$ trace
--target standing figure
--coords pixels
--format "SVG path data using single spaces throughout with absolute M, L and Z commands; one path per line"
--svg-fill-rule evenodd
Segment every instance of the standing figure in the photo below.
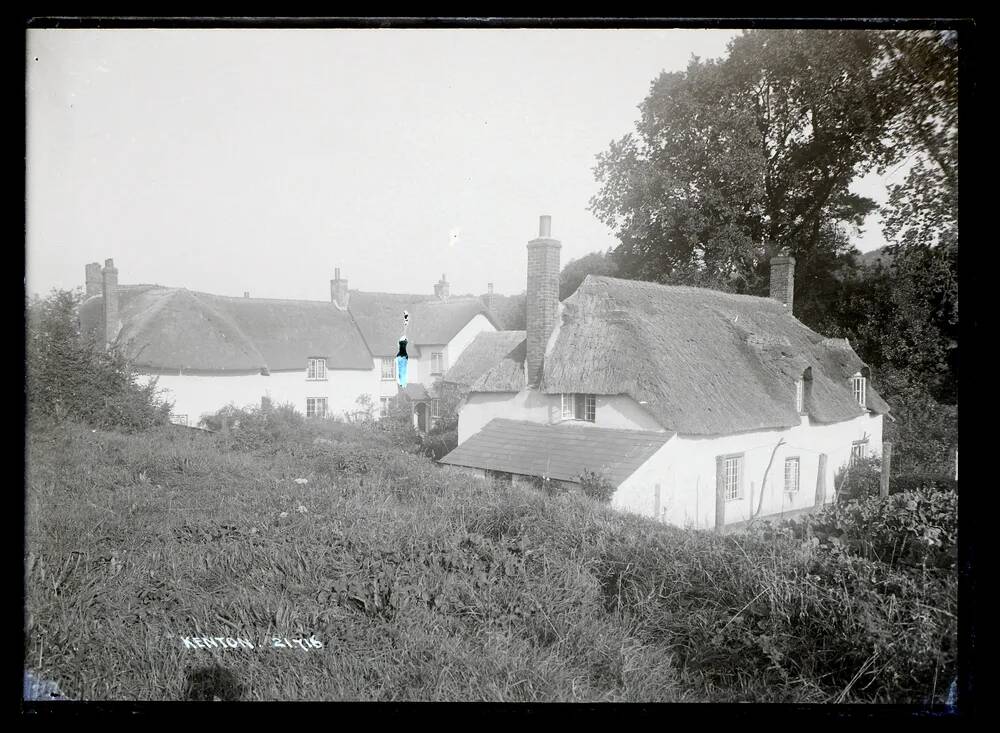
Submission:
M 405 388 L 407 384 L 407 373 L 408 357 L 406 349 L 408 340 L 407 338 L 408 320 L 409 316 L 407 311 L 403 311 L 403 333 L 399 341 L 399 349 L 396 358 L 396 362 L 397 380 L 400 387 Z

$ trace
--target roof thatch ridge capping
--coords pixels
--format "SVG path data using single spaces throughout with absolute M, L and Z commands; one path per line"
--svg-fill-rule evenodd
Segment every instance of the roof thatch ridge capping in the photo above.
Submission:
M 845 340 L 824 338 L 801 323 L 777 300 L 684 286 L 676 286 L 590 275 L 563 304 L 561 317 L 543 364 L 542 392 L 581 392 L 610 395 L 625 394 L 644 406 L 667 429 L 690 435 L 715 435 L 797 426 L 801 420 L 795 409 L 795 383 L 807 366 L 813 369 L 808 409 L 811 418 L 820 422 L 836 422 L 866 414 L 854 399 L 848 378 L 865 365 Z M 868 408 L 875 412 L 888 412 L 888 407 L 869 385 Z

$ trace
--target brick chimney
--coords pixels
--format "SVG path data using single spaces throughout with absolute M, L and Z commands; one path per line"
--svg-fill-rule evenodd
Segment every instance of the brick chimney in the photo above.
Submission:
M 335 278 L 330 281 L 331 297 L 331 301 L 339 308 L 343 310 L 348 309 L 349 301 L 348 280 L 340 278 L 340 269 L 338 266 L 335 270 Z
M 488 310 L 492 312 L 494 309 L 494 287 L 491 281 L 488 285 L 488 289 L 487 306 Z
M 90 263 L 85 265 L 85 295 L 88 297 L 95 295 L 99 295 L 103 292 L 102 285 L 102 276 L 100 262 Z
M 106 259 L 104 267 L 101 272 L 102 277 L 103 307 L 105 341 L 107 345 L 113 343 L 118 334 L 119 327 L 118 308 L 118 271 L 115 267 L 112 259 Z
M 770 297 L 786 305 L 791 314 L 793 307 L 795 258 L 784 253 L 771 258 L 770 263 L 771 268 L 770 277 Z
M 249 291 L 244 291 L 244 298 L 247 299 L 250 297 Z
M 528 242 L 526 307 L 527 323 L 527 384 L 532 387 L 537 387 L 541 379 L 545 347 L 555 325 L 558 310 L 559 274 L 561 243 L 551 237 L 551 217 L 544 215 L 540 217 L 539 237 Z
M 446 280 L 446 275 L 443 273 L 440 281 L 434 285 L 434 290 L 435 296 L 441 300 L 446 301 L 449 296 L 449 284 Z

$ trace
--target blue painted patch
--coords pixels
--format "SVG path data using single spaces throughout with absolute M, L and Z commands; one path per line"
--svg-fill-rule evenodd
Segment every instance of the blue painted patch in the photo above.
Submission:
M 396 356 L 396 363 L 397 379 L 399 386 L 405 388 L 407 384 L 407 373 L 408 357 Z

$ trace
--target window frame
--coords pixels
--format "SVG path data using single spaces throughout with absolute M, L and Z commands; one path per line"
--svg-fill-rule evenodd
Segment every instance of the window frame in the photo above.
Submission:
M 431 368 L 430 373 L 431 376 L 439 375 L 443 374 L 445 370 L 444 361 L 444 351 L 440 352 L 431 352 L 430 359 Z M 436 364 L 438 368 L 434 368 Z
M 306 397 L 306 418 L 326 418 L 329 412 L 328 397 Z M 322 414 L 317 414 L 317 407 L 321 401 L 323 407 Z M 313 403 L 311 408 L 309 403 Z
M 170 422 L 173 424 L 188 426 L 190 425 L 189 418 L 189 414 L 177 414 L 171 413 L 170 418 Z
M 578 420 L 596 423 L 596 393 L 560 393 L 560 420 Z
M 433 398 L 431 401 L 431 418 L 441 418 L 440 409 L 440 398 Z
M 860 406 L 867 409 L 866 401 L 867 379 L 860 371 L 851 377 L 853 396 Z
M 745 490 L 744 486 L 745 472 L 744 468 L 745 458 L 745 453 L 721 455 L 722 469 L 724 473 L 723 480 L 723 497 L 726 502 L 740 501 L 745 498 Z M 737 466 L 736 477 L 736 494 L 730 497 L 730 490 L 729 471 L 728 466 L 730 461 L 735 461 Z
M 385 381 L 391 382 L 396 380 L 396 362 L 395 357 L 381 357 L 381 377 L 380 381 L 387 382 Z M 389 376 L 386 376 L 386 369 L 387 363 L 389 368 Z
M 851 448 L 850 466 L 854 466 L 857 462 L 866 460 L 868 457 L 868 448 L 869 442 L 867 438 L 862 440 L 852 441 Z
M 801 486 L 801 462 L 799 456 L 785 457 L 784 478 L 784 491 L 787 493 L 799 493 Z M 790 488 L 789 483 L 789 467 L 794 465 L 794 486 Z
M 391 397 L 387 396 L 380 396 L 379 413 L 379 418 L 381 419 L 388 418 L 390 414 L 390 409 L 389 409 Z
M 327 359 L 324 357 L 307 357 L 306 381 L 327 381 Z M 321 371 L 322 376 L 318 376 Z

